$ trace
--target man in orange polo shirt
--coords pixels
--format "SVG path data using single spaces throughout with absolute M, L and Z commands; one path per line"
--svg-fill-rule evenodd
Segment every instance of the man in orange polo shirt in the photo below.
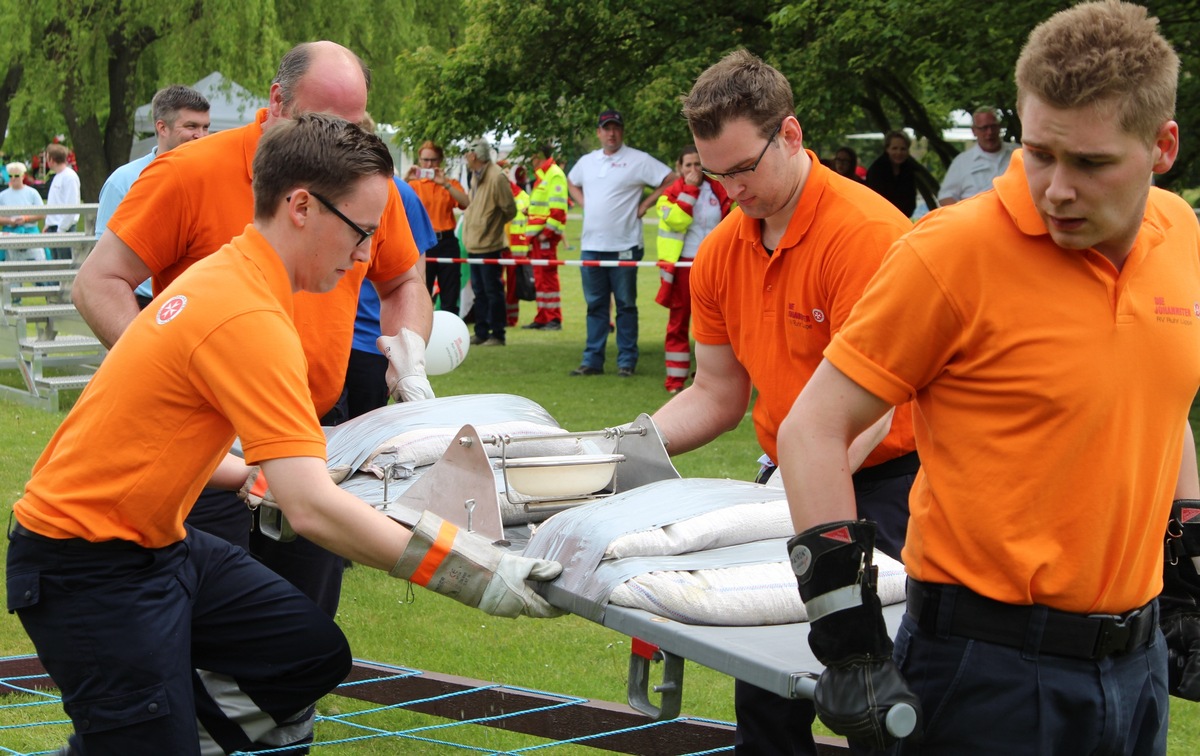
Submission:
M 674 455 L 689 451 L 733 428 L 743 419 L 753 387 L 759 393 L 752 413 L 759 442 L 769 459 L 776 460 L 778 427 L 819 362 L 832 334 L 837 333 L 891 244 L 912 225 L 892 205 L 861 184 L 832 172 L 804 148 L 790 83 L 780 72 L 743 50 L 731 54 L 701 74 L 683 104 L 705 174 L 720 182 L 737 207 L 704 239 L 694 261 L 690 279 L 697 367 L 694 381 L 652 417 Z M 898 559 L 905 535 L 908 492 L 918 467 L 909 407 L 900 407 L 877 448 L 886 423 L 864 438 L 855 485 L 858 513 L 883 523 L 879 547 Z M 816 753 L 810 728 L 815 714 L 811 700 L 788 700 L 738 680 L 735 688 L 739 752 L 759 754 Z M 772 462 L 759 474 L 764 483 L 776 469 Z
M 254 159 L 254 224 L 183 274 L 122 335 L 35 465 L 23 496 L 16 502 L 7 558 L 7 607 L 16 612 L 58 688 L 76 731 L 63 754 L 207 754 L 301 746 L 312 737 L 295 724 L 349 673 L 351 652 L 337 625 L 313 602 L 236 546 L 184 525 L 184 518 L 204 482 L 236 489 L 247 480 L 247 463 L 260 465 L 294 528 L 337 553 L 500 616 L 553 616 L 555 612 L 523 582 L 557 576 L 558 564 L 512 556 L 426 512 L 411 531 L 332 484 L 325 466 L 325 442 L 307 385 L 306 357 L 292 315 L 299 292 L 328 292 L 371 257 L 364 240 L 381 225 L 394 169 L 386 144 L 355 125 L 328 115 L 302 115 L 265 135 Z M 241 439 L 246 461 L 227 454 L 235 435 Z M 246 354 L 262 357 L 257 369 L 245 370 Z
M 928 718 L 915 751 L 923 754 L 1002 753 L 1165 753 L 1168 710 L 1167 650 L 1157 622 L 1163 571 L 1163 537 L 1173 499 L 1195 499 L 1200 492 L 1188 412 L 1200 385 L 1200 235 L 1193 210 L 1178 196 L 1151 187 L 1151 176 L 1169 171 L 1180 149 L 1174 113 L 1179 60 L 1143 7 L 1110 1 L 1076 5 L 1035 28 L 1017 61 L 1016 77 L 1023 146 L 993 190 L 931 214 L 897 242 L 780 430 L 781 465 L 797 532 L 789 547 L 802 598 L 823 609 L 811 614 L 810 646 L 827 666 L 815 695 L 823 721 L 848 737 L 881 747 L 883 722 L 893 703 L 918 704 Z M 915 433 L 923 464 L 910 498 L 911 520 L 903 558 L 909 575 L 908 606 L 893 651 L 862 559 L 873 524 L 857 519 L 847 471 L 847 443 L 893 405 L 915 399 Z
M 330 112 L 357 124 L 365 118 L 369 78 L 364 64 L 353 52 L 332 42 L 314 42 L 296 46 L 283 57 L 270 91 L 268 108 L 259 111 L 254 123 L 219 133 L 167 153 L 150 164 L 115 211 L 105 233 L 82 266 L 72 291 L 73 300 L 97 336 L 111 346 L 138 312 L 133 289 L 152 273 L 156 292 L 239 233 L 253 219 L 252 160 L 262 135 L 301 112 Z M 431 325 L 432 309 L 419 268 L 419 256 L 398 194 L 393 186 L 380 227 L 368 242 L 370 262 L 354 266 L 330 293 L 300 293 L 293 313 L 309 365 L 309 385 L 318 417 L 327 414 L 341 396 L 351 345 L 359 291 L 365 275 L 379 291 L 381 332 L 400 335 L 390 353 L 387 380 L 393 399 L 417 400 L 434 395 L 424 372 L 424 345 Z M 283 545 L 252 532 L 252 514 L 243 502 L 227 491 L 206 490 L 190 516 L 189 523 L 251 550 L 273 569 L 289 579 L 333 615 L 340 595 L 342 560 L 299 539 Z M 247 370 L 261 364 L 255 353 L 246 353 Z M 324 417 L 323 424 L 334 425 L 345 417 Z

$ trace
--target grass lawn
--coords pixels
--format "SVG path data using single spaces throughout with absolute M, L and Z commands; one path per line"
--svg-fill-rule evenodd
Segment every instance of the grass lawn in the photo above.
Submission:
M 405 585 L 375 570 L 358 567 L 348 571 L 338 618 L 358 658 L 599 700 L 624 702 L 630 639 L 575 616 L 546 621 L 496 619 L 419 588 L 412 603 L 405 601 Z M 615 378 L 615 342 L 610 338 L 607 376 L 568 378 L 567 373 L 579 364 L 584 338 L 584 312 L 578 268 L 562 268 L 561 273 L 565 319 L 562 332 L 510 330 L 507 347 L 475 348 L 456 372 L 430 379 L 439 395 L 494 392 L 520 394 L 541 403 L 566 429 L 587 430 L 629 422 L 638 412 L 651 412 L 668 399 L 663 387 L 662 341 L 667 311 L 652 302 L 657 288 L 657 270 L 639 268 L 640 358 L 636 375 L 628 380 Z M 34 461 L 63 417 L 0 402 L 0 514 L 5 515 L 21 492 Z M 684 476 L 753 478 L 759 452 L 748 415 L 739 428 L 706 447 L 675 459 Z M 0 710 L 0 753 L 26 753 L 57 748 L 66 736 L 66 728 L 17 729 L 23 722 L 65 719 L 56 705 Z M 732 721 L 732 679 L 688 662 L 684 685 L 683 714 Z M 1170 754 L 1191 754 L 1200 740 L 1200 706 L 1173 699 Z M 450 753 L 463 751 L 417 742 L 386 739 L 337 746 L 328 750 L 340 754 Z M 14 616 L 0 613 L 0 655 L 32 654 L 32 647 Z M 479 727 L 463 737 L 484 750 L 529 746 L 536 740 Z M 388 730 L 401 730 L 441 720 L 391 711 L 373 715 L 370 723 Z M 358 701 L 332 696 L 320 702 L 320 712 L 328 716 L 369 707 Z M 328 741 L 363 733 L 327 722 L 318 727 L 318 736 Z M 554 754 L 596 753 L 592 748 L 554 748 Z M 522 303 L 522 325 L 533 319 L 534 303 Z M 567 228 L 577 247 L 565 256 L 577 257 L 578 221 Z M 8 543 L 0 538 L 0 557 Z

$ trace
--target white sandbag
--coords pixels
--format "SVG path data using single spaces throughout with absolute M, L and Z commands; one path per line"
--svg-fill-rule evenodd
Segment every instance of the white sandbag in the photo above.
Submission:
M 639 609 L 684 623 L 700 625 L 751 626 L 807 622 L 807 614 L 798 593 L 795 577 L 789 563 L 780 562 L 688 571 L 646 573 L 635 577 L 614 589 L 609 600 L 611 604 Z M 876 550 L 873 563 L 878 567 L 878 593 L 883 605 L 899 603 L 905 599 L 905 573 L 901 563 Z
M 736 505 L 649 530 L 622 535 L 609 544 L 603 559 L 618 559 L 642 556 L 675 555 L 776 538 L 790 537 L 794 532 L 786 500 Z

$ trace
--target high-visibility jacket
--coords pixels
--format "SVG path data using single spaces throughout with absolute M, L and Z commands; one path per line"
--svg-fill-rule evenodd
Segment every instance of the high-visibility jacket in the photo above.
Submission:
M 549 231 L 557 238 L 564 236 L 567 217 L 568 196 L 566 175 L 552 158 L 547 158 L 535 171 L 536 179 L 529 201 L 529 215 L 526 233 L 533 235 L 541 234 L 545 230 Z
M 700 187 L 688 184 L 681 176 L 660 196 L 656 204 L 656 210 L 659 220 L 656 248 L 658 261 L 674 264 L 679 261 L 683 251 L 686 233 L 693 221 L 693 206 L 699 195 Z M 703 180 L 709 183 L 710 187 L 721 206 L 721 216 L 725 217 L 733 204 L 721 184 L 705 176 Z
M 516 183 L 510 181 L 517 210 L 516 215 L 508 225 L 509 248 L 514 255 L 527 257 L 529 249 L 526 233 L 530 200 L 529 194 Z

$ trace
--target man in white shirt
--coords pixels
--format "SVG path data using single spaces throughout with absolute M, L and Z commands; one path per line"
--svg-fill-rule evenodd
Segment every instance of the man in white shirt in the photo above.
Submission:
M 972 131 L 977 140 L 975 145 L 959 154 L 952 162 L 939 190 L 938 199 L 940 205 L 945 206 L 965 199 L 992 188 L 993 179 L 1003 174 L 1007 169 L 1012 152 L 1018 147 L 1015 143 L 1002 141 L 996 112 L 990 108 L 980 108 L 972 115 Z
M 601 148 L 582 157 L 568 174 L 568 190 L 576 205 L 584 211 L 580 260 L 633 262 L 643 259 L 644 245 L 641 218 L 676 176 L 668 166 L 644 152 L 625 146 L 623 142 L 623 118 L 617 110 L 606 110 L 599 115 L 597 133 Z M 617 376 L 632 377 L 638 358 L 638 316 L 636 300 L 637 267 L 585 267 L 581 270 L 584 295 L 587 303 L 587 339 L 580 366 L 570 375 L 583 376 L 602 374 L 609 328 L 610 298 L 616 301 Z M 642 200 L 645 186 L 655 190 Z
M 81 202 L 79 177 L 69 164 L 69 151 L 63 144 L 50 144 L 46 151 L 48 166 L 55 175 L 48 192 L 46 204 L 50 206 L 63 205 L 77 205 Z M 57 213 L 46 216 L 44 233 L 66 233 L 72 231 L 79 217 L 78 213 Z M 71 248 L 56 248 L 50 250 L 52 259 L 71 259 Z

